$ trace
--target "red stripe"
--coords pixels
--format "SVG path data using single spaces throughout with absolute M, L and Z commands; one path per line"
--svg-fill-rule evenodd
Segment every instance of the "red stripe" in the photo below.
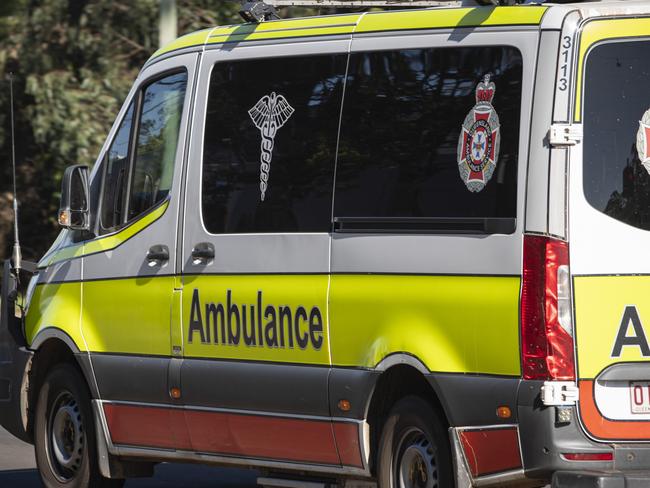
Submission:
M 363 468 L 360 449 L 359 436 L 359 429 L 357 424 L 350 423 L 334 422 L 333 425 L 335 438 L 341 462 L 341 464 L 348 466 Z
M 320 464 L 339 465 L 342 458 L 343 464 L 362 467 L 359 446 L 357 425 L 348 423 L 264 416 L 185 410 L 156 407 L 146 407 L 106 404 L 104 408 L 112 441 L 116 444 L 157 448 L 188 450 L 196 452 L 294 461 Z M 333 432 L 337 433 L 338 447 L 341 453 L 340 460 Z
M 459 435 L 461 444 L 471 472 L 474 477 L 486 475 L 521 468 L 522 464 L 517 429 L 513 428 L 470 430 L 461 431 Z

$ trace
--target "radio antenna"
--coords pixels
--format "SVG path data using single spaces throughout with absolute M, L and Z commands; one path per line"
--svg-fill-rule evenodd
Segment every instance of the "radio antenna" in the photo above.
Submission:
M 12 270 L 16 276 L 22 265 L 22 256 L 19 239 L 18 212 L 18 203 L 16 187 L 16 168 L 15 145 L 14 112 L 13 83 L 13 73 L 9 73 L 10 91 L 11 129 L 12 162 L 13 174 L 13 199 L 14 221 L 14 243 L 12 255 Z

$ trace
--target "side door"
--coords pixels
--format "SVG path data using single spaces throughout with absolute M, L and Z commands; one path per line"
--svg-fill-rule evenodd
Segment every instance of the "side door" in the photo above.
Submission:
M 136 446 L 163 447 L 171 445 L 174 424 L 154 406 L 171 402 L 168 385 L 168 371 L 174 346 L 180 344 L 171 328 L 172 300 L 176 273 L 177 229 L 182 169 L 185 151 L 190 101 L 197 55 L 184 55 L 152 65 L 140 74 L 92 178 L 91 187 L 95 237 L 83 243 L 82 334 L 87 346 L 112 443 Z
M 570 149 L 570 199 L 569 216 L 571 273 L 573 277 L 580 416 L 584 429 L 591 437 L 599 440 L 629 442 L 650 441 L 650 348 L 648 344 L 650 321 L 650 189 L 650 95 L 647 88 L 650 77 L 647 60 L 650 55 L 650 23 L 648 18 L 610 19 L 591 20 L 582 27 L 578 52 L 577 78 L 573 123 L 583 127 L 583 142 Z
M 207 50 L 200 75 L 187 186 L 182 258 L 184 359 L 181 376 L 187 423 L 194 451 L 255 459 L 260 463 L 285 461 L 338 466 L 339 460 L 330 423 L 327 390 L 330 360 L 327 304 L 332 193 L 337 134 L 347 56 L 348 42 L 339 41 Z

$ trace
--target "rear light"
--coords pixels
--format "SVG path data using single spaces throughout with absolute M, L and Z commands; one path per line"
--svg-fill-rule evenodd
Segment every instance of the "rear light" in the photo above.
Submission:
M 613 453 L 609 452 L 610 453 L 563 453 L 562 456 L 565 460 L 572 461 L 613 461 Z
M 567 242 L 543 236 L 524 235 L 523 273 L 521 303 L 522 351 L 522 369 L 524 379 L 575 381 L 574 348 L 570 293 L 569 255 Z

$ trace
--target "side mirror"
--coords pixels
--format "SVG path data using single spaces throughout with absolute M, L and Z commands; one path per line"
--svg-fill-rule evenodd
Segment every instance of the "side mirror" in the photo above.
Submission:
M 73 230 L 89 230 L 89 204 L 88 167 L 84 165 L 73 165 L 66 169 L 63 177 L 62 184 L 61 202 L 58 214 L 58 222 L 62 227 Z

